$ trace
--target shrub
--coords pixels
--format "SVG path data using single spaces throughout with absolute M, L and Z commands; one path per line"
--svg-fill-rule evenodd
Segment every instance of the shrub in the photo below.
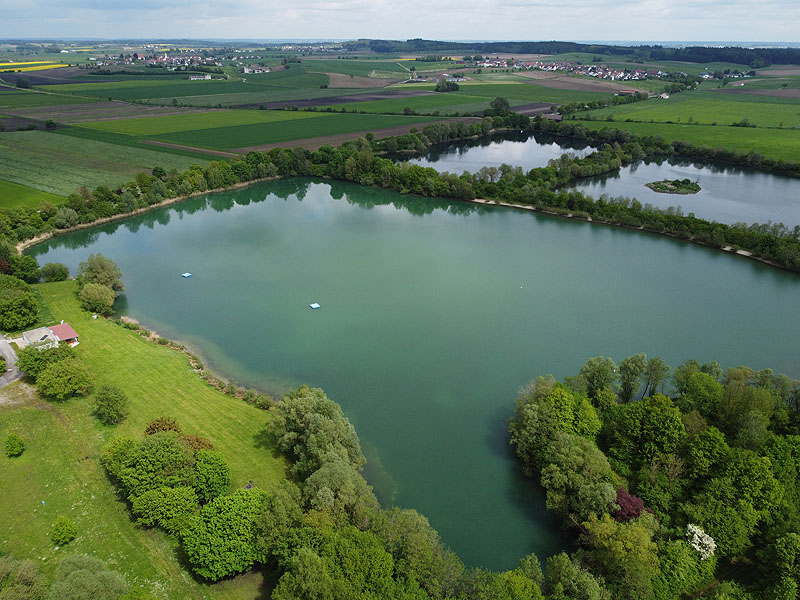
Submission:
M 65 516 L 60 515 L 55 522 L 50 533 L 51 540 L 58 546 L 64 546 L 75 538 L 77 534 L 77 527 L 72 520 Z
M 189 448 L 195 452 L 202 450 L 213 450 L 214 446 L 212 442 L 202 436 L 192 435 L 182 435 L 182 440 Z
M 204 507 L 188 529 L 183 532 L 183 547 L 194 572 L 213 581 L 250 569 L 257 558 L 254 522 L 268 496 L 265 492 L 257 488 L 246 490 L 239 490 L 233 494 L 216 498 Z
M 31 289 L 24 281 L 9 275 L 0 275 L 0 329 L 8 331 L 20 330 L 34 323 L 38 315 L 38 306 L 36 298 Z
M 101 387 L 98 391 L 95 400 L 97 417 L 105 424 L 119 424 L 126 418 L 129 412 L 129 400 L 123 391 L 113 386 L 106 385 Z
M 38 283 L 40 276 L 40 271 L 38 263 L 36 259 L 30 256 L 17 254 L 12 254 L 9 261 L 12 275 L 28 283 Z
M 75 357 L 74 350 L 69 346 L 64 344 L 57 347 L 41 350 L 34 346 L 28 346 L 18 351 L 18 367 L 29 376 L 36 378 L 47 366 L 63 360 L 74 359 Z
M 78 225 L 80 221 L 78 214 L 74 209 L 62 206 L 58 208 L 55 214 L 52 218 L 52 224 L 59 229 L 66 229 Z
M 163 487 L 158 489 L 145 492 L 132 500 L 132 512 L 139 517 L 138 522 L 148 526 L 160 525 L 169 533 L 174 534 L 188 527 L 194 514 L 199 507 L 198 499 L 194 489 L 190 487 Z
M 80 268 L 78 279 L 82 286 L 91 283 L 101 284 L 110 287 L 116 295 L 124 290 L 121 271 L 114 261 L 100 254 L 90 254 L 89 258 L 84 262 L 80 262 Z
M 227 492 L 230 485 L 230 470 L 223 456 L 218 452 L 211 450 L 198 450 L 195 457 L 194 473 L 195 477 L 195 488 L 201 501 L 207 502 Z
M 19 436 L 14 433 L 10 433 L 7 437 L 5 446 L 6 448 L 6 455 L 9 457 L 15 457 L 19 456 L 24 452 L 25 446 L 24 441 Z
M 63 401 L 73 396 L 85 396 L 92 392 L 92 383 L 90 375 L 85 366 L 78 359 L 60 361 L 47 366 L 39 375 L 36 380 L 40 393 L 52 400 Z
M 47 596 L 47 600 L 117 600 L 128 592 L 128 587 L 123 576 L 118 572 L 108 570 L 104 563 L 99 559 L 84 555 L 73 555 L 65 558 L 59 566 L 56 578 Z
M 171 431 L 175 432 L 180 435 L 182 431 L 180 426 L 175 419 L 168 417 L 161 417 L 151 421 L 147 424 L 144 432 L 146 436 L 149 436 L 160 432 Z
M 116 296 L 112 288 L 106 285 L 95 283 L 87 283 L 79 293 L 79 298 L 84 308 L 89 311 L 98 313 L 105 316 L 110 315 L 113 311 L 112 307 Z
M 66 280 L 69 275 L 69 268 L 60 263 L 47 263 L 42 267 L 40 271 L 42 279 L 46 282 L 57 282 Z

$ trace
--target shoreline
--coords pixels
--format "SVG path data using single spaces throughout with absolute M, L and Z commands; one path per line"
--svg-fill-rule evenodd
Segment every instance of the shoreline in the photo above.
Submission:
M 598 224 L 621 228 L 633 231 L 644 232 L 702 246 L 706 248 L 740 256 L 795 275 L 800 275 L 798 272 L 761 257 L 755 256 L 752 252 L 741 249 L 734 250 L 731 246 L 720 247 L 701 241 L 647 228 L 643 226 L 634 226 L 594 219 L 571 213 L 562 213 L 545 209 L 532 205 L 514 203 L 489 199 L 475 198 L 462 201 L 488 206 L 500 206 L 525 210 L 537 213 L 594 224 Z
M 565 213 L 538 207 L 534 205 L 479 198 L 467 199 L 436 197 L 454 202 L 465 202 L 488 206 L 500 206 L 525 210 L 542 214 L 621 228 L 636 231 L 644 232 L 690 243 L 730 254 L 734 254 L 795 275 L 800 275 L 800 272 L 776 263 L 768 259 L 756 256 L 750 251 L 742 249 L 734 249 L 730 246 L 719 247 L 702 241 L 640 226 L 634 226 L 577 215 L 570 212 Z M 211 189 L 186 195 L 169 198 L 150 206 L 139 208 L 129 213 L 122 213 L 98 219 L 90 223 L 84 223 L 66 229 L 50 231 L 16 244 L 16 251 L 21 254 L 25 250 L 57 236 L 94 227 L 135 216 L 201 196 L 246 188 L 252 185 L 287 178 L 283 176 L 273 176 L 238 183 L 228 187 Z M 311 175 L 312 179 L 331 180 L 335 179 L 328 176 L 318 177 Z M 362 185 L 355 182 L 349 182 L 358 185 Z
M 245 188 L 255 184 L 280 179 L 280 175 L 246 181 L 222 188 L 217 188 L 165 199 L 156 204 L 136 209 L 133 211 L 100 218 L 88 223 L 82 223 L 69 228 L 50 231 L 17 243 L 15 247 L 18 253 L 52 238 L 60 235 L 91 228 L 142 214 L 204 195 Z

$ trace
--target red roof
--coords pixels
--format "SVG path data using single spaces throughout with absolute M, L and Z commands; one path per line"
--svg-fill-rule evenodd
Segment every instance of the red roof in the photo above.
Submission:
M 73 339 L 78 337 L 77 333 L 68 323 L 63 323 L 58 325 L 47 328 L 61 341 Z

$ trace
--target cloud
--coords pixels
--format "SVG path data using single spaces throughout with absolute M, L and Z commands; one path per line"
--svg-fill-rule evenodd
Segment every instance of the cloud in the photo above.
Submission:
M 339 38 L 373 37 L 399 39 L 422 37 L 431 39 L 606 40 L 690 40 L 797 41 L 797 24 L 800 20 L 800 4 L 794 0 L 763 0 L 755 8 L 751 0 L 729 0 L 723 4 L 716 0 L 509 0 L 486 0 L 481 2 L 401 0 L 309 0 L 291 3 L 274 0 L 218 0 L 213 2 L 146 0 L 30 0 L 22 11 L 18 1 L 0 0 L 0 37 L 20 37 L 259 38 Z

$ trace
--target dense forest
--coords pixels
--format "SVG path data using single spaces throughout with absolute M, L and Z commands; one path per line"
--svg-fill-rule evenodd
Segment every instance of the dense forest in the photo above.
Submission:
M 573 52 L 614 55 L 626 58 L 630 57 L 638 61 L 651 60 L 661 60 L 682 61 L 698 63 L 719 62 L 728 62 L 760 68 L 774 64 L 800 64 L 800 48 L 755 48 L 691 46 L 675 48 L 652 45 L 626 46 L 554 41 L 520 42 L 455 42 L 417 39 L 403 41 L 364 39 L 345 43 L 344 47 L 350 51 L 369 50 L 381 53 L 412 52 L 417 53 L 455 51 L 463 53 L 559 54 Z
M 571 598 L 668 599 L 697 596 L 733 600 L 796 600 L 800 586 L 800 383 L 766 369 L 758 372 L 743 366 L 722 370 L 716 362 L 701 364 L 691 359 L 674 370 L 671 383 L 667 381 L 670 370 L 662 360 L 639 353 L 617 364 L 609 357 L 590 358 L 577 375 L 558 382 L 551 376 L 536 378 L 521 391 L 508 430 L 525 474 L 538 480 L 545 489 L 548 509 L 555 511 L 580 543 L 571 557 L 575 568 L 586 569 L 594 591 L 561 596 Z

